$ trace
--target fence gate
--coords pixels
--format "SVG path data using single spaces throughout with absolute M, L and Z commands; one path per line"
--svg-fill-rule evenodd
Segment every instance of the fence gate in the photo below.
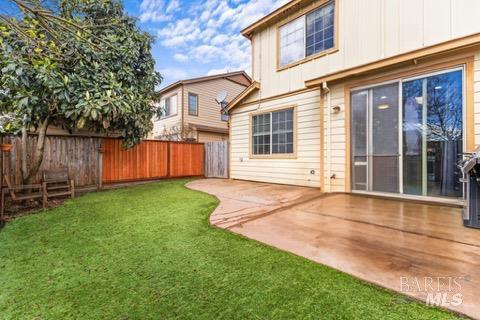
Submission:
M 228 167 L 229 163 L 228 158 L 228 147 L 229 149 L 228 141 L 220 141 L 216 142 L 205 142 L 205 177 L 224 178 L 228 178 Z

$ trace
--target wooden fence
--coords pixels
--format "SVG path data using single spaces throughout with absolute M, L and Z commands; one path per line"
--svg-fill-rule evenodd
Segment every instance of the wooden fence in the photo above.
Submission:
M 104 139 L 104 148 L 102 174 L 102 182 L 109 183 L 125 181 L 134 181 L 172 177 L 199 176 L 203 176 L 204 172 L 204 146 L 200 143 L 190 143 L 150 140 L 142 141 L 139 145 L 127 150 L 121 148 L 121 140 L 115 139 Z
M 220 141 L 216 142 L 205 142 L 205 177 L 228 178 L 229 173 L 228 166 L 228 147 L 229 149 L 228 141 Z
M 96 186 L 101 186 L 101 183 L 112 183 L 126 181 L 139 181 L 173 177 L 204 176 L 204 145 L 200 143 L 190 143 L 148 140 L 143 141 L 138 145 L 130 149 L 126 150 L 121 147 L 122 141 L 118 139 L 74 136 L 46 136 L 44 158 L 35 182 L 41 182 L 41 171 L 50 169 L 67 168 L 77 187 Z M 4 153 L 4 173 L 10 175 L 16 185 L 21 184 L 21 162 L 22 152 L 21 141 L 19 137 L 5 137 L 4 142 L 14 144 L 10 153 Z M 36 136 L 32 135 L 28 138 L 27 149 L 27 161 L 30 166 L 36 145 Z M 99 149 L 103 145 L 104 152 L 100 154 Z
M 41 179 L 41 174 L 43 170 L 60 168 L 68 168 L 70 174 L 77 186 L 85 186 L 96 185 L 98 182 L 98 166 L 99 162 L 98 153 L 98 148 L 101 142 L 101 138 L 70 136 L 47 136 L 45 141 L 44 158 L 36 179 L 38 183 Z M 22 152 L 21 141 L 19 137 L 5 137 L 5 142 L 12 143 L 13 147 L 10 153 L 5 153 L 4 158 L 4 173 L 10 175 L 15 184 L 21 184 L 21 162 Z M 27 146 L 27 162 L 30 166 L 36 145 L 36 141 L 37 137 L 32 135 L 28 137 Z

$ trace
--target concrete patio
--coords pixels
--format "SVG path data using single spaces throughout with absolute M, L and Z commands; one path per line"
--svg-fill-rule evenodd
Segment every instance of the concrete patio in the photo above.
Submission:
M 187 187 L 215 195 L 221 202 L 210 218 L 212 224 L 345 272 L 364 280 L 418 299 L 426 300 L 429 293 L 440 293 L 444 299 L 443 307 L 480 319 L 480 305 L 478 301 L 480 294 L 480 230 L 463 228 L 460 208 L 343 194 L 322 194 L 317 189 L 241 181 L 213 179 L 191 181 Z M 454 294 L 460 294 L 463 303 L 455 303 Z

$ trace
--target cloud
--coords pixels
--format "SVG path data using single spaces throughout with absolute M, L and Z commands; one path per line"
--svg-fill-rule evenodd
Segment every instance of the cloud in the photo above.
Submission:
M 142 0 L 140 7 L 140 15 L 139 17 L 141 22 L 164 22 L 173 20 L 175 13 L 180 9 L 180 5 L 179 0 L 171 0 L 167 2 L 163 0 Z
M 180 4 L 178 0 L 171 0 L 168 4 L 166 8 L 166 13 L 169 14 L 176 12 L 180 7 Z
M 182 80 L 189 77 L 189 75 L 187 71 L 183 69 L 177 68 L 165 68 L 159 70 L 160 74 L 166 79 L 173 82 L 180 80 Z
M 156 32 L 159 42 L 162 46 L 172 51 L 174 60 L 181 62 L 189 61 L 200 64 L 213 64 L 218 65 L 207 73 L 212 74 L 229 71 L 244 70 L 250 73 L 251 57 L 251 49 L 249 41 L 240 35 L 240 30 L 261 18 L 287 2 L 289 0 L 206 0 L 195 3 L 189 7 L 185 6 L 183 10 L 179 10 L 180 4 L 178 0 L 171 0 L 167 3 L 161 0 L 143 0 L 142 6 L 151 13 L 148 17 L 153 16 L 155 12 L 159 13 L 158 8 L 163 8 L 163 15 L 175 14 L 175 19 L 164 21 L 161 29 Z M 178 73 L 176 73 L 176 79 L 178 79 Z
M 219 45 L 219 46 L 223 45 L 229 40 L 229 36 L 225 34 L 220 34 L 215 36 L 214 36 L 211 41 L 211 44 L 214 45 Z
M 190 58 L 186 55 L 181 53 L 177 53 L 175 54 L 174 55 L 174 59 L 179 62 L 187 62 L 189 59 Z

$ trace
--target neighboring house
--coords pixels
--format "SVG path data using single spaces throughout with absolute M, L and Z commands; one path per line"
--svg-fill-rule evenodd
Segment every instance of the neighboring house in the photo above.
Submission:
M 252 42 L 252 71 L 253 84 L 228 105 L 231 135 L 230 178 L 315 187 L 319 187 L 327 192 L 355 192 L 435 200 L 444 199 L 457 201 L 463 194 L 456 163 L 459 153 L 473 150 L 480 142 L 480 18 L 480 0 L 375 0 L 369 1 L 347 0 L 314 1 L 294 0 L 241 31 Z
M 221 108 L 215 99 L 220 91 L 226 91 L 227 94 L 226 101 L 230 101 L 251 84 L 251 79 L 244 71 L 228 73 L 191 79 L 176 82 L 164 88 L 158 92 L 159 96 L 160 106 L 163 111 L 161 119 L 155 119 L 152 137 L 159 139 L 178 140 L 192 140 L 201 142 L 212 141 L 220 141 L 228 139 L 228 116 L 221 113 Z

